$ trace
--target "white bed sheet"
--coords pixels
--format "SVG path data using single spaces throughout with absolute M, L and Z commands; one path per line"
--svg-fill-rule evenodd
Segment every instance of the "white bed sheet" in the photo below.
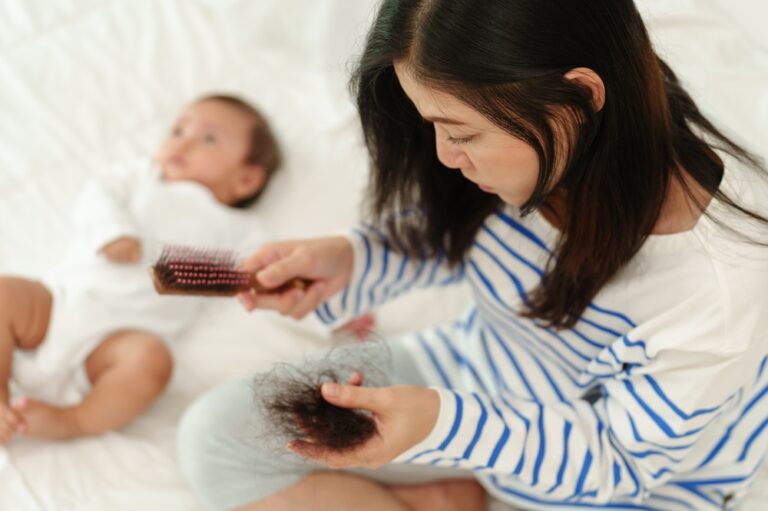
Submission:
M 149 154 L 181 105 L 199 94 L 215 90 L 239 93 L 258 104 L 272 120 L 287 157 L 284 167 L 254 212 L 254 236 L 242 243 L 244 252 L 265 238 L 317 235 L 354 224 L 366 177 L 366 162 L 352 106 L 345 93 L 346 63 L 358 48 L 369 21 L 374 0 L 0 0 L 0 267 L 0 272 L 34 276 L 55 262 L 72 233 L 71 204 L 85 178 L 101 166 L 137 154 Z M 186 405 L 199 393 L 217 383 L 246 374 L 277 360 L 294 357 L 328 345 L 333 340 L 312 318 L 297 324 L 270 313 L 246 314 L 231 301 L 213 301 L 196 324 L 191 326 L 176 350 L 176 372 L 167 393 L 143 416 L 122 431 L 67 443 L 15 440 L 6 451 L 0 448 L 0 510 L 26 511 L 202 509 L 184 484 L 175 462 L 174 425 Z M 640 0 L 659 45 L 707 111 L 740 140 L 763 152 L 768 138 L 768 47 L 762 33 L 768 10 L 763 0 Z M 463 306 L 466 290 L 459 288 L 441 298 L 441 311 L 433 310 L 430 293 L 421 293 L 384 308 L 379 315 L 379 331 L 383 336 L 425 325 L 456 313 Z M 745 510 L 768 509 L 768 493 L 757 487 Z

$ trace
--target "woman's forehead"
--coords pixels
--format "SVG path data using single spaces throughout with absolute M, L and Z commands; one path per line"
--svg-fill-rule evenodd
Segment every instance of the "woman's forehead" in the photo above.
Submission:
M 484 124 L 484 118 L 481 114 L 452 94 L 426 85 L 418 80 L 407 64 L 395 63 L 395 71 L 401 86 L 423 118 L 428 121 L 449 125 L 473 125 Z

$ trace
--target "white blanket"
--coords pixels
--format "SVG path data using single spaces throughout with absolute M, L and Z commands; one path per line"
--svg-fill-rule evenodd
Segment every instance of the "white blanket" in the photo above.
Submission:
M 72 235 L 71 204 L 85 178 L 104 165 L 130 157 L 150 154 L 183 103 L 210 91 L 235 92 L 259 105 L 271 120 L 286 155 L 285 165 L 252 213 L 256 238 L 242 240 L 245 253 L 263 236 L 278 238 L 324 234 L 356 223 L 368 166 L 353 108 L 345 88 L 347 60 L 358 51 L 376 0 L 0 0 L 0 261 L 0 274 L 37 275 L 55 263 Z M 212 385 L 328 345 L 332 338 L 312 318 L 298 324 L 269 313 L 246 314 L 231 300 L 213 300 L 185 335 L 176 353 L 176 371 L 167 393 L 144 415 L 122 431 L 61 444 L 19 438 L 0 452 L 0 510 L 26 511 L 113 510 L 203 510 L 184 484 L 175 462 L 175 423 L 189 401 Z M 762 39 L 768 6 L 763 0 L 639 0 L 660 48 L 700 102 L 702 108 L 739 140 L 763 152 L 768 135 L 768 43 Z M 458 289 L 441 298 L 441 311 L 435 311 L 430 293 L 422 293 L 386 307 L 378 316 L 381 336 L 420 327 L 456 313 L 463 306 L 464 290 Z M 768 509 L 768 495 L 757 488 L 745 509 L 753 511 Z

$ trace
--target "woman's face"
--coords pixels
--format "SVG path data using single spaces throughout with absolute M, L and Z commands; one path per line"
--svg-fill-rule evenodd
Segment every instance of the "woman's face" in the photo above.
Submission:
M 459 170 L 465 178 L 471 181 L 484 191 L 498 195 L 505 203 L 521 206 L 530 198 L 535 188 L 539 173 L 539 158 L 533 147 L 504 131 L 468 105 L 452 95 L 426 87 L 415 80 L 405 64 L 397 63 L 395 68 L 400 84 L 423 118 L 434 124 L 438 159 L 447 167 Z

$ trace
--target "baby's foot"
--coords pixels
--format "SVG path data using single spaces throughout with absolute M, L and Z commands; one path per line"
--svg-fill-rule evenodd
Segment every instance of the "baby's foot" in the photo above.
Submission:
M 12 407 L 6 403 L 0 402 L 0 445 L 7 443 L 14 435 L 25 432 L 26 425 L 22 415 Z
M 25 397 L 14 404 L 14 408 L 23 418 L 26 423 L 25 435 L 30 437 L 59 440 L 75 437 L 82 434 L 76 420 L 73 407 L 60 407 Z

